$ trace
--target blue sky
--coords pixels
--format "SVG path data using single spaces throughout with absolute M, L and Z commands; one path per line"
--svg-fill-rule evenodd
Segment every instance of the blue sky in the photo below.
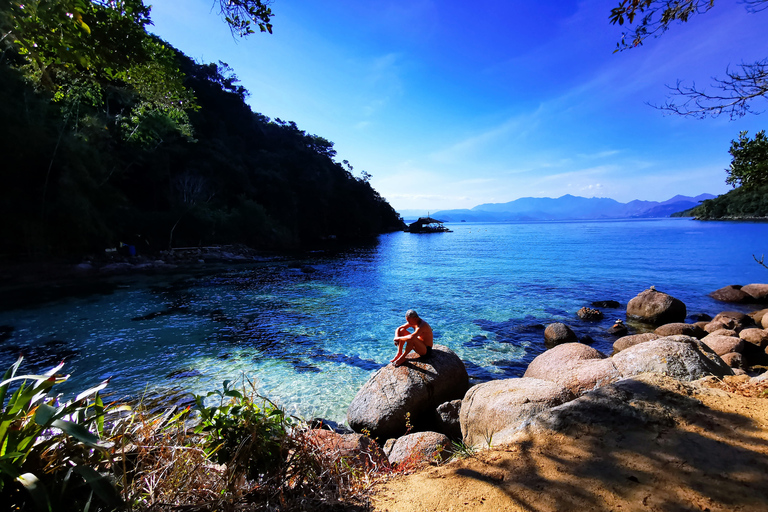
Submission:
M 735 0 L 719 0 L 711 11 L 631 51 L 613 53 L 623 29 L 608 24 L 609 11 L 619 0 L 471 2 L 419 0 L 394 2 L 273 0 L 274 35 L 258 34 L 235 40 L 213 9 L 213 0 L 157 0 L 152 6 L 153 32 L 200 62 L 228 62 L 251 94 L 248 100 L 255 112 L 297 123 L 301 129 L 334 141 L 339 160 L 348 159 L 358 175 L 362 169 L 373 175 L 371 183 L 396 209 L 435 210 L 472 207 L 482 203 L 510 201 L 522 197 L 558 197 L 565 194 L 628 200 L 665 200 L 677 194 L 724 193 L 730 143 L 742 129 L 752 134 L 768 126 L 768 113 L 731 120 L 727 116 L 702 120 L 666 115 L 646 104 L 661 104 L 677 78 L 705 86 L 713 76 L 722 76 L 727 67 L 768 57 L 768 12 L 750 14 Z M 768 110 L 768 101 L 760 100 L 753 106 Z

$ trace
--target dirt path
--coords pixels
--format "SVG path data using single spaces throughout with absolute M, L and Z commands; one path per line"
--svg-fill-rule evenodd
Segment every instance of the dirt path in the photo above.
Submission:
M 378 487 L 373 502 L 376 511 L 406 512 L 481 510 L 496 511 L 583 511 L 592 510 L 635 511 L 768 511 L 768 399 L 748 396 L 765 394 L 766 385 L 752 389 L 738 381 L 709 384 L 730 389 L 738 394 L 708 387 L 684 385 L 662 377 L 654 390 L 653 385 L 638 395 L 629 395 L 620 412 L 610 408 L 600 411 L 604 403 L 587 400 L 575 407 L 569 417 L 575 421 L 561 423 L 558 432 L 538 429 L 521 434 L 515 443 L 481 452 L 474 457 L 395 479 Z M 597 418 L 589 425 L 579 423 L 588 417 Z

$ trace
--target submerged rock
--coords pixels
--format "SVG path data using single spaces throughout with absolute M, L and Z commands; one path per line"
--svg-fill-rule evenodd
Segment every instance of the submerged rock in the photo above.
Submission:
M 444 402 L 463 397 L 469 386 L 468 374 L 462 360 L 446 346 L 435 344 L 431 355 L 427 358 L 421 357 L 407 360 L 406 364 L 396 367 L 390 364 L 377 371 L 362 387 L 352 401 L 347 412 L 347 421 L 351 428 L 357 432 L 362 432 L 365 428 L 374 438 L 386 439 L 404 434 L 407 429 L 406 422 L 410 421 L 411 425 L 418 430 L 431 426 L 434 422 L 434 413 L 437 407 Z M 406 413 L 410 414 L 410 419 L 406 419 Z
M 552 347 L 560 344 L 577 342 L 578 340 L 576 335 L 570 327 L 562 323 L 554 323 L 547 326 L 544 333 L 546 347 Z

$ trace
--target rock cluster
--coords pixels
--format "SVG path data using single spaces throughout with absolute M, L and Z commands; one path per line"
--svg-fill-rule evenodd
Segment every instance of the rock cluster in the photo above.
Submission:
M 573 330 L 565 324 L 555 323 L 545 328 L 545 344 L 549 348 L 530 363 L 523 377 L 486 382 L 469 388 L 466 369 L 456 354 L 446 347 L 437 344 L 430 359 L 413 359 L 399 368 L 388 365 L 374 374 L 358 393 L 348 411 L 348 422 L 352 429 L 386 442 L 381 453 L 371 447 L 369 438 L 364 436 L 340 440 L 327 433 L 318 435 L 325 443 L 334 443 L 340 452 L 346 444 L 363 446 L 368 460 L 382 465 L 382 452 L 391 464 L 406 464 L 411 461 L 435 462 L 444 459 L 451 451 L 451 440 L 461 440 L 468 446 L 485 447 L 513 441 L 522 428 L 567 429 L 569 425 L 588 420 L 574 414 L 597 409 L 579 406 L 581 402 L 598 404 L 605 409 L 607 416 L 599 421 L 608 424 L 627 412 L 626 407 L 646 407 L 631 396 L 652 397 L 655 382 L 662 379 L 667 387 L 713 376 L 719 378 L 744 372 L 746 366 L 768 363 L 768 308 L 747 314 L 735 311 L 723 311 L 713 318 L 702 314 L 693 317 L 696 323 L 685 323 L 686 305 L 681 301 L 652 287 L 638 295 L 627 303 L 627 317 L 632 328 L 654 330 L 620 337 L 613 344 L 614 353 L 609 356 L 579 342 Z M 768 300 L 768 285 L 749 285 L 744 287 L 726 287 L 717 297 L 736 296 L 734 290 L 749 295 L 751 302 Z M 598 318 L 599 311 L 584 307 L 576 314 L 586 320 Z M 618 319 L 613 332 L 626 334 L 629 328 Z

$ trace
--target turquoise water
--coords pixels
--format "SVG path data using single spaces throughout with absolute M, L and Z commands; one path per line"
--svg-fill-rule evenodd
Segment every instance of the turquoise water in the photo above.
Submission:
M 110 292 L 49 301 L 38 306 L 0 311 L 0 363 L 6 368 L 20 352 L 26 354 L 25 372 L 47 369 L 65 357 L 70 389 L 77 391 L 111 376 L 110 390 L 121 395 L 137 395 L 146 390 L 184 388 L 200 394 L 219 387 L 223 380 L 248 375 L 261 392 L 298 416 L 343 421 L 350 401 L 365 380 L 394 355 L 393 334 L 408 308 L 415 308 L 434 328 L 437 343 L 446 344 L 462 357 L 474 382 L 521 375 L 529 361 L 543 350 L 543 326 L 554 321 L 565 321 L 581 336 L 590 336 L 594 347 L 610 353 L 613 338 L 604 332 L 625 309 L 607 310 L 604 322 L 583 323 L 574 312 L 596 300 L 627 301 L 651 285 L 686 302 L 689 314 L 751 309 L 718 303 L 706 294 L 725 285 L 768 281 L 768 271 L 753 262 L 768 246 L 768 223 L 700 222 L 684 219 L 624 221 L 493 224 L 452 224 L 453 233 L 426 235 L 395 233 L 379 237 L 375 242 L 334 253 L 317 253 L 300 258 L 149 276 L 123 276 L 114 281 Z

